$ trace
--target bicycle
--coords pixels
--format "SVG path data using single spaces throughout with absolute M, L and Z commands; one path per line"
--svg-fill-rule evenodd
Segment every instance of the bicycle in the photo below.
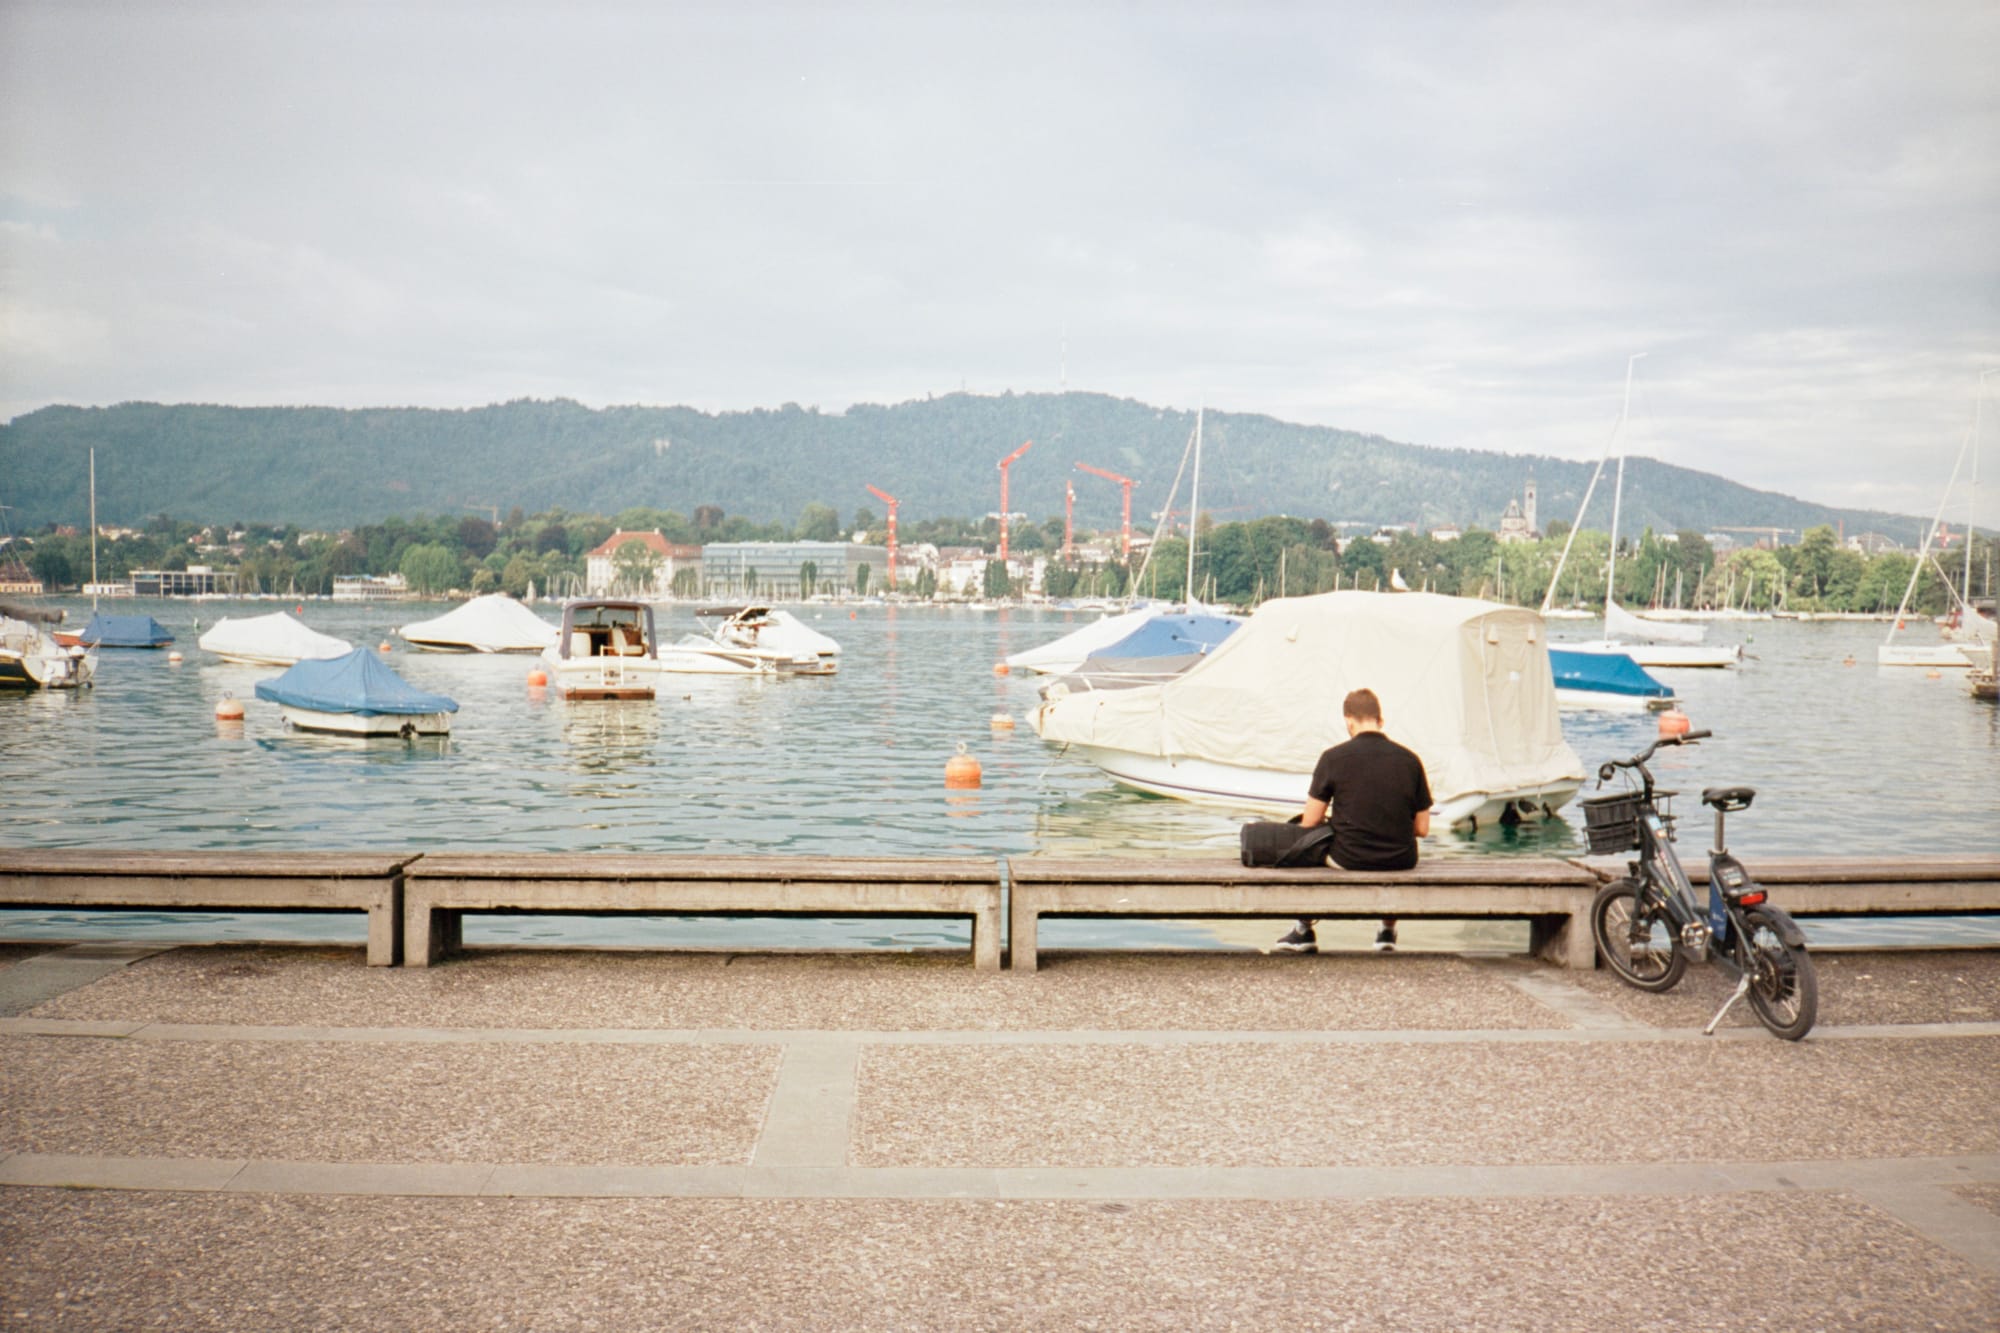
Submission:
M 1795 1041 L 1805 1036 L 1817 1020 L 1817 976 L 1794 918 L 1769 902 L 1765 891 L 1725 846 L 1725 815 L 1750 808 L 1756 790 L 1742 786 L 1705 789 L 1700 801 L 1714 808 L 1714 845 L 1709 854 L 1708 904 L 1704 912 L 1675 849 L 1669 791 L 1658 791 L 1646 762 L 1662 746 L 1689 744 L 1713 735 L 1705 730 L 1659 739 L 1634 756 L 1600 765 L 1599 784 L 1610 782 L 1619 769 L 1637 770 L 1640 788 L 1582 801 L 1590 853 L 1638 852 L 1625 877 L 1605 885 L 1594 898 L 1590 916 L 1593 938 L 1600 953 L 1620 979 L 1641 990 L 1660 994 L 1679 983 L 1691 963 L 1707 960 L 1737 977 L 1735 990 L 1703 1030 L 1711 1036 L 1731 1007 L 1746 996 L 1759 1021 L 1778 1038 Z

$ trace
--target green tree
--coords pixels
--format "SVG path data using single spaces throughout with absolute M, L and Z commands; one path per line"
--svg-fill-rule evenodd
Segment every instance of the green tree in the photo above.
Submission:
M 801 562 L 798 573 L 799 587 L 802 596 L 810 596 L 817 590 L 818 576 L 818 567 L 816 561 L 806 560 Z
M 854 589 L 858 596 L 866 596 L 873 567 L 865 563 L 856 564 L 853 575 Z
M 511 596 L 524 597 L 530 584 L 535 579 L 536 567 L 526 554 L 517 551 L 508 560 L 500 575 L 500 587 Z
M 928 566 L 920 568 L 915 580 L 915 593 L 918 598 L 927 601 L 933 599 L 937 590 L 937 579 L 935 571 Z
M 448 547 L 433 542 L 411 545 L 405 551 L 398 567 L 409 586 L 422 595 L 438 595 L 457 587 L 462 573 L 458 558 Z
M 983 579 L 983 596 L 994 599 L 1004 598 L 1010 595 L 1012 587 L 1011 580 L 1005 563 L 996 559 L 986 563 Z
M 804 506 L 794 530 L 795 539 L 805 541 L 837 541 L 840 537 L 839 514 L 831 507 L 817 501 Z
M 30 570 L 50 590 L 69 586 L 73 581 L 73 570 L 67 553 L 54 544 L 38 544 L 28 562 Z

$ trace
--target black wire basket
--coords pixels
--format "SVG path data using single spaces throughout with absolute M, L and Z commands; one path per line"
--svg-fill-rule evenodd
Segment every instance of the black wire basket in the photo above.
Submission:
M 1638 792 L 1624 792 L 1613 795 L 1589 798 L 1580 802 L 1585 818 L 1585 831 L 1589 853 L 1593 855 L 1615 854 L 1640 847 L 1639 821 L 1642 798 Z M 1672 817 L 1668 810 L 1673 792 L 1655 791 L 1654 806 L 1671 838 Z

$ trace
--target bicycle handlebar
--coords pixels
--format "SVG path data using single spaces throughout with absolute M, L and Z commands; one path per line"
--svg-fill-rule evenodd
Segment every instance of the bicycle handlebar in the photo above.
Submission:
M 1679 736 L 1661 737 L 1637 754 L 1626 759 L 1608 761 L 1600 765 L 1598 772 L 1600 782 L 1609 781 L 1619 768 L 1637 768 L 1645 777 L 1650 788 L 1651 776 L 1643 764 L 1662 746 L 1675 746 L 1692 743 L 1712 736 L 1712 731 L 1704 729 L 1685 733 Z

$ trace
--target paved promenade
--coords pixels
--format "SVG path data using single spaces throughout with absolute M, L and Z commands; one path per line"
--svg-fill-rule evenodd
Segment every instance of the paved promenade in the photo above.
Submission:
M 431 970 L 369 969 L 347 948 L 0 948 L 0 1323 L 20 1328 L 499 1329 L 610 1327 L 2000 1328 L 2000 952 L 1821 954 L 1821 1028 L 1798 1046 L 1772 1040 L 1744 1012 L 1710 1040 L 1698 1032 L 1725 992 L 1706 968 L 1663 997 L 1509 956 L 1330 952 L 1317 957 L 1048 954 L 1038 975 L 979 974 L 959 957 L 481 952 Z

